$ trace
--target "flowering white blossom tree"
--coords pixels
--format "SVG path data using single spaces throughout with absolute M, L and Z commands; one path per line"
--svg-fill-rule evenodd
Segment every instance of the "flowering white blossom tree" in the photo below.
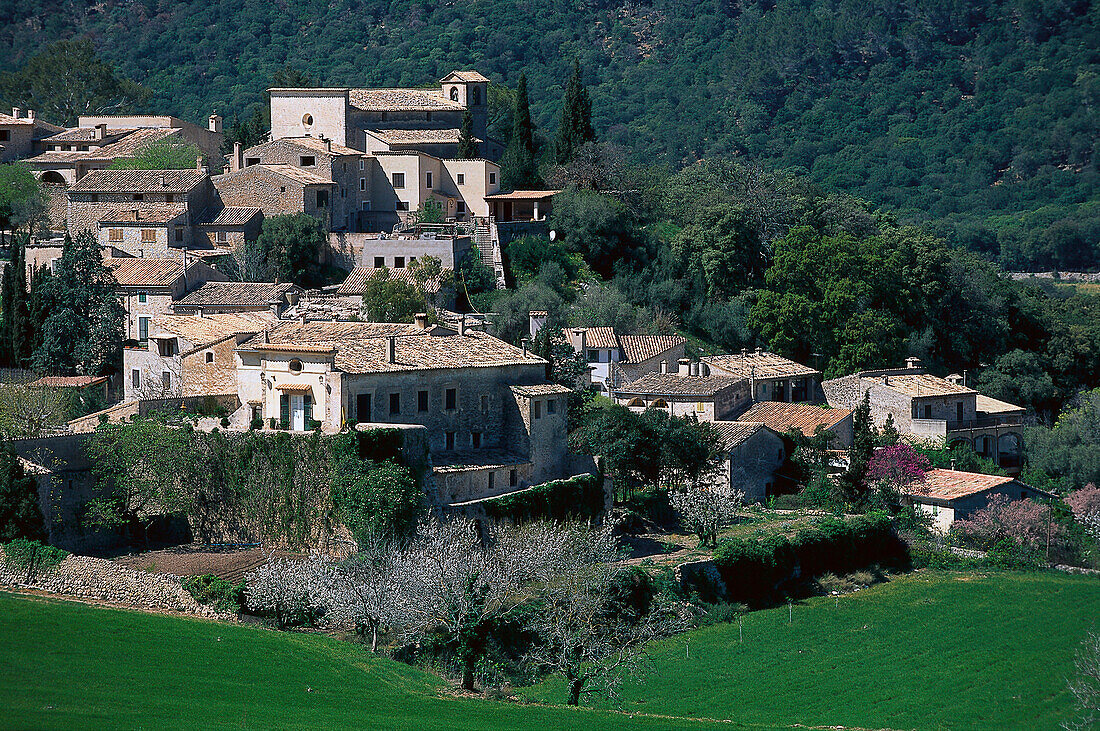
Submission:
M 268 561 L 246 576 L 246 595 L 249 605 L 256 609 L 273 612 L 278 627 L 285 628 L 296 622 L 307 621 L 320 616 L 331 603 L 332 590 L 337 578 L 337 567 L 331 560 L 315 555 L 303 560 L 269 556 Z
M 744 502 L 744 493 L 732 490 L 727 491 L 706 487 L 696 487 L 669 494 L 670 504 L 679 515 L 684 526 L 696 534 L 700 542 L 700 546 L 713 547 L 717 546 L 717 534 L 720 529 L 733 521 Z
M 1075 661 L 1077 676 L 1068 682 L 1068 688 L 1076 700 L 1079 716 L 1072 721 L 1062 724 L 1068 731 L 1083 731 L 1094 728 L 1094 724 L 1100 721 L 1100 633 L 1089 632 L 1078 651 Z

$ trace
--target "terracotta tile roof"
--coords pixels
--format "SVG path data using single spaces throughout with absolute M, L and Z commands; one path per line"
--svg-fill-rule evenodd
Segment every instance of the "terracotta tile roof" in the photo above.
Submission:
M 540 200 L 552 197 L 561 192 L 561 190 L 518 190 L 510 192 L 496 193 L 484 196 L 486 200 Z
M 379 373 L 436 369 L 546 364 L 544 360 L 480 331 L 468 330 L 464 336 L 445 328 L 420 329 L 413 325 L 390 323 L 368 323 L 319 321 L 306 323 L 282 321 L 264 334 L 255 336 L 240 347 L 277 350 L 279 345 L 300 346 L 316 346 L 335 349 L 334 367 L 347 373 Z M 391 334 L 396 337 L 396 362 L 388 363 L 388 338 Z
M 773 353 L 761 351 L 743 354 L 727 354 L 701 357 L 701 359 L 712 371 L 717 370 L 725 374 L 748 378 L 752 376 L 758 379 L 783 378 L 792 378 L 821 375 L 818 371 Z
M 155 258 L 104 258 L 104 264 L 111 269 L 115 279 L 120 286 L 127 287 L 169 287 L 184 274 L 184 262 L 179 259 Z
M 131 206 L 111 210 L 97 221 L 101 224 L 139 224 L 164 225 L 186 214 L 188 206 L 182 205 L 150 205 L 136 202 Z
M 152 143 L 177 134 L 181 131 L 176 128 L 150 128 L 135 130 L 104 146 L 84 151 L 49 151 L 30 159 L 30 163 L 47 164 L 51 162 L 71 162 L 77 160 L 99 161 L 108 162 L 121 158 L 133 157 L 140 150 Z
M 0 125 L 8 126 L 11 125 L 33 125 L 50 132 L 62 132 L 65 128 L 45 121 L 37 117 L 32 119 L 24 115 L 17 119 L 11 115 L 0 113 Z
M 623 335 L 619 337 L 625 363 L 639 363 L 668 352 L 686 343 L 686 338 L 678 335 Z
M 448 144 L 458 144 L 460 140 L 460 130 L 456 128 L 450 129 L 372 129 L 367 132 L 389 144 L 422 144 L 427 143 Z M 474 137 L 475 142 L 480 143 L 484 141 Z
M 876 379 L 881 382 L 883 386 L 911 397 L 940 396 L 975 394 L 975 390 L 930 374 L 903 374 L 899 375 L 889 375 Z
M 763 423 L 715 421 L 710 424 L 718 433 L 722 447 L 727 450 L 733 449 L 746 441 L 760 431 L 767 428 Z
M 976 411 L 981 413 L 992 414 L 1005 414 L 1024 413 L 1025 409 L 1019 406 L 992 398 L 978 393 L 976 397 Z
M 439 81 L 444 82 L 455 80 L 466 82 L 489 82 L 490 80 L 478 72 L 473 70 L 454 70 Z
M 176 308 L 223 306 L 265 307 L 280 301 L 289 292 L 297 288 L 294 284 L 286 283 L 219 282 L 207 282 L 174 304 Z
M 257 167 L 263 168 L 271 171 L 277 174 L 297 181 L 303 184 L 309 185 L 318 184 L 334 184 L 332 181 L 316 173 L 288 164 L 263 164 L 265 165 L 251 166 L 242 170 L 245 171 Z
M 119 129 L 109 130 L 103 138 L 96 139 L 97 130 L 93 127 L 73 127 L 41 140 L 46 144 L 63 143 L 74 143 L 97 142 L 105 145 L 115 141 L 131 133 L 135 129 Z
M 261 209 L 253 207 L 225 207 L 217 213 L 215 217 L 209 221 L 203 223 L 204 226 L 242 226 L 246 224 L 261 213 Z
M 260 155 L 267 150 L 281 145 L 292 146 L 304 149 L 335 155 L 346 155 L 361 156 L 367 153 L 337 143 L 330 140 L 326 142 L 317 137 L 307 136 L 299 137 L 286 137 L 262 143 L 246 149 L 243 153 L 246 157 Z
M 460 472 L 472 468 L 503 468 L 532 463 L 530 459 L 509 452 L 501 449 L 480 449 L 454 452 L 437 455 L 433 453 L 433 472 L 440 473 Z
M 509 388 L 516 394 L 526 397 L 553 396 L 554 395 L 571 394 L 572 390 L 567 387 L 558 384 L 550 383 L 542 384 L 522 386 L 513 385 Z
M 924 480 L 909 491 L 913 497 L 924 497 L 945 500 L 952 500 L 977 494 L 1016 481 L 1013 477 L 980 474 L 946 469 L 935 468 L 926 473 Z
M 776 431 L 782 433 L 795 429 L 807 436 L 812 436 L 818 425 L 830 430 L 852 414 L 851 410 L 826 407 L 813 404 L 776 402 L 760 402 L 755 404 L 739 417 L 737 421 L 761 422 Z
M 390 88 L 377 88 L 373 89 L 350 89 L 349 94 L 350 105 L 364 111 L 461 111 L 465 109 L 464 105 L 450 100 L 443 97 L 440 89 Z
M 208 176 L 199 170 L 94 170 L 89 172 L 82 178 L 69 188 L 69 192 L 156 192 L 182 194 L 189 192 L 201 184 Z
M 263 330 L 274 322 L 274 316 L 267 312 L 255 312 L 251 313 L 232 313 L 208 315 L 200 317 L 193 315 L 164 315 L 154 318 L 153 323 L 154 328 L 152 332 L 161 331 L 176 335 L 191 343 L 193 347 L 199 348 L 219 341 L 233 335 L 257 333 Z
M 574 331 L 581 330 L 585 331 L 585 344 L 586 348 L 604 349 L 619 349 L 620 345 L 618 337 L 613 327 L 601 326 L 599 327 L 573 328 L 569 328 L 566 333 L 567 335 Z
M 650 373 L 622 386 L 614 388 L 616 394 L 634 394 L 664 396 L 704 397 L 711 398 L 724 389 L 735 387 L 739 384 L 744 384 L 747 392 L 747 383 L 744 379 L 722 376 L 685 376 L 673 373 Z
M 362 295 L 366 290 L 367 282 L 380 278 L 384 272 L 388 274 L 388 279 L 401 281 L 417 287 L 417 284 L 409 268 L 389 268 L 355 267 L 335 291 L 337 295 Z M 424 285 L 427 292 L 438 292 L 441 287 L 442 278 L 453 270 L 449 268 L 443 268 L 440 276 L 428 280 Z
M 104 383 L 109 380 L 107 376 L 92 377 L 92 376 L 80 375 L 82 376 L 56 376 L 39 378 L 28 385 L 32 386 L 54 388 L 83 388 Z

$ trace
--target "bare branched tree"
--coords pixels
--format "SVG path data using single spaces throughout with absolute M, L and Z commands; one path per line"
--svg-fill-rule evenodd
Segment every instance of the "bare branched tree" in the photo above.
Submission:
M 369 632 L 371 652 L 377 652 L 379 632 L 410 624 L 412 617 L 409 610 L 412 606 L 407 555 L 395 544 L 376 532 L 369 532 L 359 540 L 359 552 L 341 565 L 336 572 L 327 603 L 326 621 L 337 626 L 351 626 L 364 640 Z
M 7 438 L 18 438 L 43 436 L 51 430 L 63 426 L 68 418 L 68 400 L 60 389 L 37 386 L 24 382 L 0 384 L 0 436 Z
M 1083 731 L 1094 728 L 1100 720 L 1100 633 L 1090 631 L 1078 651 L 1075 662 L 1077 676 L 1069 681 L 1068 687 L 1076 701 L 1078 714 L 1076 718 L 1063 724 L 1068 731 Z
M 268 561 L 246 576 L 246 593 L 249 604 L 255 609 L 272 612 L 279 628 L 307 622 L 321 616 L 332 603 L 331 599 L 338 580 L 337 566 L 331 561 L 317 555 L 304 560 L 269 556 Z
M 716 547 L 718 531 L 732 522 L 744 503 L 744 493 L 733 490 L 722 490 L 715 487 L 695 487 L 668 494 L 670 504 L 679 515 L 684 526 L 697 535 L 702 547 Z

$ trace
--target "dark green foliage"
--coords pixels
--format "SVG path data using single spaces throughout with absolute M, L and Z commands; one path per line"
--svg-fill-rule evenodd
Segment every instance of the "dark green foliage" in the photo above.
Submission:
M 851 505 L 857 508 L 866 509 L 866 504 L 869 497 L 865 478 L 869 464 L 876 448 L 876 436 L 870 408 L 869 392 L 865 392 L 862 401 L 853 413 L 853 427 L 852 444 L 848 451 L 849 466 L 840 479 L 845 499 Z
M 1083 393 L 1063 410 L 1053 427 L 1035 426 L 1024 429 L 1024 445 L 1027 464 L 1021 478 L 1025 483 L 1062 494 L 1082 488 L 1088 484 L 1100 484 L 1100 389 Z
M 412 323 L 415 313 L 426 312 L 427 302 L 422 292 L 412 284 L 401 279 L 391 278 L 388 270 L 383 270 L 381 276 L 372 277 L 366 283 L 362 297 L 362 308 L 364 316 L 372 322 Z
M 40 509 L 37 484 L 33 477 L 25 474 L 17 455 L 9 445 L 0 443 L 0 544 L 20 538 L 35 540 L 43 540 L 47 537 L 43 515 Z
M 414 530 L 425 501 L 423 492 L 409 468 L 389 460 L 374 462 L 358 460 L 339 460 L 334 463 L 331 477 L 333 498 L 337 518 L 349 529 L 356 540 L 362 542 L 369 534 L 400 538 L 410 535 Z
M 841 575 L 876 564 L 905 565 L 907 558 L 905 547 L 897 537 L 888 515 L 875 513 L 848 519 L 820 518 L 813 527 L 802 529 L 792 539 L 775 532 L 761 539 L 733 539 L 722 542 L 715 553 L 714 561 L 727 586 L 728 600 L 758 606 L 773 603 L 784 596 L 784 585 L 794 580 L 797 568 L 799 578 L 804 581 L 828 572 Z
M 265 112 L 258 105 L 253 108 L 252 114 L 246 117 L 234 117 L 232 122 L 225 126 L 225 141 L 221 150 L 222 154 L 227 156 L 233 153 L 235 143 L 239 143 L 244 150 L 261 143 L 269 133 L 269 125 L 265 118 Z
M 598 475 L 579 475 L 568 479 L 552 481 L 531 487 L 524 490 L 481 501 L 487 517 L 497 520 L 504 519 L 517 523 L 542 520 L 563 521 L 571 519 L 586 520 L 598 517 L 604 511 L 605 497 L 602 477 Z
M 586 143 L 594 141 L 596 136 L 591 122 L 592 106 L 588 92 L 581 78 L 581 69 L 579 61 L 574 61 L 573 73 L 566 84 L 563 100 L 560 120 L 555 145 L 555 160 L 560 165 L 565 165 L 571 161 L 577 149 Z
M 13 572 L 23 573 L 25 583 L 33 583 L 35 579 L 58 565 L 68 556 L 68 552 L 56 547 L 45 545 L 39 541 L 22 538 L 18 538 L 3 544 L 4 559 Z
M 0 164 L 0 233 L 25 227 L 29 229 L 39 220 L 44 211 L 44 201 L 41 187 L 27 165 L 19 162 Z M 0 238 L 1 245 L 4 238 Z
M 620 271 L 630 272 L 638 269 L 651 259 L 650 243 L 642 231 L 638 231 L 633 215 L 624 203 L 606 194 L 570 187 L 555 196 L 550 221 L 551 228 L 557 232 L 566 251 L 581 255 L 593 270 L 606 279 Z
M 116 159 L 111 165 L 110 169 L 154 170 L 194 170 L 198 159 L 203 153 L 197 146 L 182 139 L 166 138 L 155 141 L 136 151 L 132 157 Z
M 42 342 L 34 352 L 33 363 L 36 370 L 49 373 L 73 373 L 79 371 L 88 375 L 104 374 L 117 364 L 124 332 L 125 312 L 114 291 L 115 283 L 112 273 L 103 263 L 102 250 L 91 231 L 82 231 L 74 238 L 66 236 L 61 257 L 55 264 L 53 276 L 45 280 L 47 289 L 43 296 L 48 305 L 48 313 L 42 326 Z
M 245 604 L 245 593 L 246 583 L 242 581 L 235 584 L 211 574 L 206 574 L 186 577 L 183 582 L 183 587 L 201 604 L 212 605 L 219 611 L 233 613 L 239 612 Z
M 291 282 L 302 287 L 313 287 L 324 283 L 318 265 L 322 248 L 326 245 L 327 238 L 322 222 L 309 214 L 298 213 L 277 215 L 264 219 L 260 234 L 255 240 L 246 243 L 246 261 L 255 262 L 243 273 L 247 281 L 268 281 Z
M 994 462 L 977 454 L 969 445 L 957 443 L 947 446 L 933 447 L 922 445 L 915 446 L 916 450 L 927 457 L 932 467 L 946 469 L 956 469 L 962 471 L 995 475 L 1003 475 L 1007 473 Z
M 459 292 L 472 297 L 495 289 L 496 279 L 494 272 L 489 266 L 483 263 L 477 249 L 473 248 L 460 260 L 456 276 Z
M 526 76 L 521 73 L 516 90 L 512 135 L 501 163 L 501 186 L 503 190 L 540 189 L 542 182 L 539 175 L 535 144 L 535 128 L 530 115 Z
M 460 131 L 457 155 L 459 159 L 472 159 L 478 157 L 478 144 L 473 133 L 473 116 L 468 108 L 463 115 Z

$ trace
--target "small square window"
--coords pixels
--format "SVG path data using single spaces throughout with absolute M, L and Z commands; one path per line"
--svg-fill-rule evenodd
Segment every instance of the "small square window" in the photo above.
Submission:
M 251 166 L 260 164 L 260 158 L 256 157 L 249 157 L 251 158 L 246 158 L 245 162 L 245 166 Z
M 390 406 L 389 411 L 390 415 L 399 415 L 401 410 L 400 401 L 400 393 L 391 393 L 389 398 Z
M 300 156 L 300 167 L 311 167 L 316 165 L 315 156 Z
M 144 194 L 142 193 L 134 193 L 131 198 L 135 201 L 142 201 L 144 198 Z
M 182 227 L 176 227 L 174 230 L 174 237 L 176 242 L 182 242 L 184 239 L 184 231 Z M 223 231 L 218 233 L 224 233 Z M 223 238 L 218 240 L 224 240 Z
M 228 241 L 228 232 L 223 230 L 216 231 L 216 241 L 224 243 Z
M 445 410 L 455 410 L 457 407 L 457 389 L 453 388 L 449 388 L 445 390 Z
M 0 130 L 0 142 L 5 142 L 10 140 L 10 130 Z
M 109 240 L 112 242 L 119 242 L 123 240 L 123 230 L 121 229 L 114 228 L 109 230 Z
M 420 390 L 418 393 L 418 412 L 427 412 L 429 405 L 428 390 Z
M 146 303 L 147 301 L 147 292 L 142 291 L 138 293 L 138 301 L 141 303 Z
M 492 185 L 496 184 L 497 178 L 497 174 L 494 172 L 490 172 L 488 177 L 489 181 L 489 184 Z
M 405 173 L 401 172 L 394 172 L 391 177 L 392 181 L 392 186 L 396 189 L 403 189 L 405 186 Z
M 463 201 L 456 201 L 456 209 L 457 213 L 462 214 L 466 214 L 466 203 Z
M 546 408 L 547 414 L 556 414 L 556 399 L 548 399 L 546 403 Z
M 447 431 L 445 434 L 445 450 L 451 451 L 455 449 L 455 432 L 451 431 Z
M 405 257 L 400 256 L 396 256 L 394 259 L 394 268 L 405 268 Z
M 374 268 L 379 269 L 385 267 L 385 257 L 381 256 L 375 256 L 374 259 Z
M 280 192 L 282 193 L 286 193 L 286 187 L 284 186 L 280 186 Z
M 208 364 L 212 364 L 214 361 L 214 353 L 212 352 L 207 352 L 205 355 L 205 362 Z
M 174 202 L 174 195 L 170 193 L 169 193 L 165 195 L 165 202 L 170 203 Z
M 395 208 L 395 210 L 400 211 L 410 211 L 410 206 L 409 202 L 405 201 L 397 201 Z
M 156 230 L 152 229 L 141 229 L 141 239 L 142 243 L 156 243 Z
M 458 173 L 457 176 L 457 185 L 461 185 L 465 184 L 465 174 L 463 173 Z

